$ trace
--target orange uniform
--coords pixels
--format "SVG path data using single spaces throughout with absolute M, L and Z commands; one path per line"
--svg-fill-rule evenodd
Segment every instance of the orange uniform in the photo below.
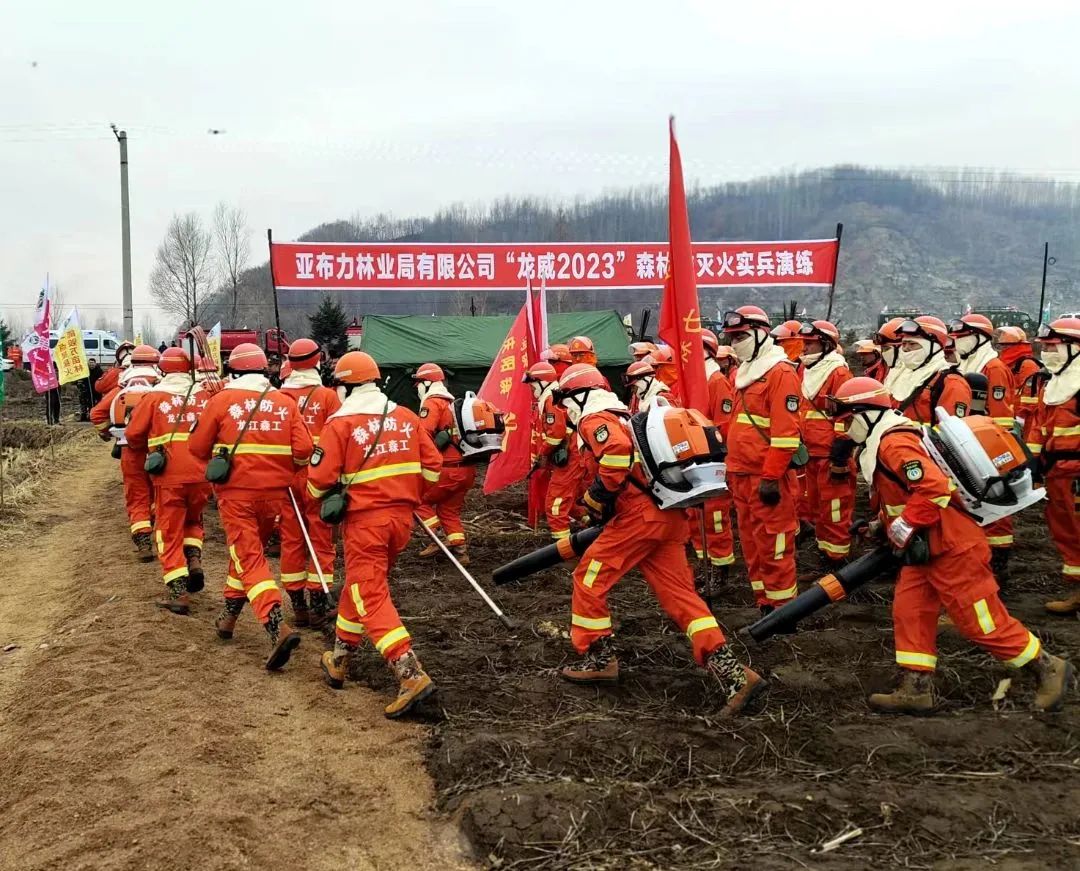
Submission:
M 309 469 L 307 487 L 312 498 L 321 499 L 337 486 L 346 486 L 347 510 L 342 526 L 345 551 L 346 583 L 339 600 L 336 628 L 337 638 L 350 648 L 357 646 L 365 633 L 385 660 L 393 661 L 411 649 L 410 637 L 391 600 L 387 576 L 399 553 L 408 544 L 414 513 L 439 480 L 443 460 L 414 412 L 386 401 L 382 393 L 372 389 L 350 395 L 341 409 L 327 420 Z
M 1080 398 L 1075 396 L 1060 405 L 1040 405 L 1036 424 L 1031 433 L 1028 443 L 1029 449 L 1039 460 L 1044 471 L 1047 496 L 1045 515 L 1050 535 L 1063 561 L 1062 574 L 1065 581 L 1074 584 L 1080 583 Z
M 188 447 L 190 431 L 208 400 L 207 394 L 189 379 L 189 386 L 181 393 L 161 385 L 145 395 L 133 413 L 125 433 L 129 446 L 145 455 L 147 451 L 160 451 L 167 458 L 163 474 L 151 477 L 155 493 L 155 544 L 165 583 L 189 577 L 185 548 L 203 548 L 203 512 L 210 496 L 211 486 L 205 479 L 205 462 L 193 456 Z
M 553 539 L 559 540 L 570 535 L 570 520 L 584 491 L 582 465 L 576 438 L 568 426 L 565 410 L 552 400 L 552 390 L 546 388 L 541 397 L 539 412 L 539 455 L 550 469 L 544 504 L 545 515 Z
M 836 423 L 826 415 L 830 396 L 834 396 L 841 385 L 853 377 L 847 365 L 841 365 L 831 371 L 813 397 L 805 397 L 802 431 L 802 437 L 811 458 L 806 465 L 807 505 L 812 516 L 819 551 L 830 561 L 842 562 L 850 556 L 851 542 L 850 530 L 855 501 L 855 484 L 854 464 L 850 459 L 835 467 L 830 458 L 838 432 L 843 433 L 843 424 Z
M 798 487 L 795 471 L 789 468 L 791 458 L 800 445 L 800 424 L 801 386 L 794 367 L 788 362 L 780 361 L 747 387 L 735 391 L 733 415 L 728 435 L 727 476 L 739 523 L 744 558 L 755 599 L 759 606 L 778 606 L 798 595 L 794 555 L 795 537 L 798 526 Z M 775 505 L 766 505 L 759 496 L 759 487 L 763 481 L 778 482 L 780 499 Z
M 734 563 L 734 540 L 731 522 L 732 498 L 729 492 L 724 495 L 705 502 L 701 508 L 691 511 L 690 522 L 691 543 L 699 559 L 705 559 L 706 552 L 711 565 L 726 567 Z M 717 367 L 709 373 L 707 382 L 708 398 L 707 415 L 726 440 L 734 410 L 734 392 L 730 379 Z M 704 511 L 705 543 L 703 547 L 701 532 L 702 525 L 700 511 Z
M 1015 425 L 1016 388 L 1012 373 L 1007 365 L 1000 359 L 995 357 L 989 360 L 981 372 L 987 379 L 986 415 L 1005 430 L 1012 430 Z M 1008 517 L 983 527 L 990 548 L 1010 549 L 1014 543 L 1014 526 L 1012 517 Z
M 951 503 L 952 484 L 927 454 L 916 428 L 903 426 L 886 431 L 880 441 L 872 484 L 872 503 L 886 527 L 899 517 L 925 537 L 929 548 L 929 561 L 920 565 L 904 565 L 900 571 L 893 602 L 896 661 L 903 668 L 918 671 L 932 671 L 936 666 L 938 618 L 942 605 L 962 635 L 1008 665 L 1019 668 L 1032 660 L 1040 653 L 1040 641 L 1009 613 L 1000 600 L 997 585 L 989 566 L 990 550 L 975 521 Z
M 634 461 L 634 450 L 628 427 L 628 412 L 600 411 L 581 417 L 577 430 L 583 450 L 594 458 L 597 475 L 584 499 L 595 510 L 607 503 L 613 513 L 600 534 L 584 553 L 573 575 L 571 642 L 578 653 L 585 653 L 596 639 L 613 634 L 611 616 L 607 604 L 607 594 L 630 569 L 639 568 L 662 608 L 688 637 L 697 663 L 703 664 L 711 653 L 724 645 L 724 635 L 701 597 L 695 592 L 693 575 L 684 552 L 688 533 L 686 512 L 678 510 L 661 511 L 633 482 L 642 480 L 639 464 Z
M 1042 390 L 1049 375 L 1033 358 L 1026 358 L 1014 373 L 1014 383 L 1016 387 L 1016 402 L 1015 406 L 1016 418 L 1020 425 L 1023 438 L 1027 442 L 1033 441 L 1032 434 L 1038 425 L 1039 409 L 1042 396 Z
M 103 397 L 108 393 L 115 389 L 119 386 L 119 378 L 124 370 L 121 366 L 117 365 L 105 370 L 96 383 L 94 388 L 97 393 Z
M 298 520 L 290 502 L 281 516 L 280 530 L 281 544 L 280 570 L 282 583 L 287 591 L 307 590 L 322 591 L 314 563 L 311 559 Z M 293 494 L 304 515 L 305 524 L 327 586 L 332 586 L 335 560 L 334 529 L 320 519 L 318 502 L 311 497 L 307 489 L 308 467 L 301 467 L 297 471 L 292 487 Z M 288 380 L 280 389 L 281 393 L 293 399 L 312 438 L 313 443 L 317 446 L 327 419 L 341 407 L 336 390 L 317 384 L 291 387 Z
M 873 363 L 866 367 L 863 374 L 867 377 L 869 377 L 884 383 L 889 373 L 889 368 L 884 359 L 879 356 Z
M 426 492 L 424 503 L 418 512 L 425 526 L 435 531 L 441 524 L 446 534 L 447 543 L 453 546 L 464 546 L 467 540 L 460 515 L 467 495 L 475 481 L 476 471 L 475 466 L 464 464 L 461 452 L 455 443 L 459 436 L 452 408 L 453 398 L 442 394 L 429 395 L 423 402 L 419 414 L 421 426 L 434 441 L 439 432 L 449 433 L 450 441 L 441 451 L 443 462 L 439 484 Z
M 209 400 L 187 442 L 192 455 L 201 461 L 232 453 L 229 479 L 215 485 L 220 516 L 229 548 L 230 567 L 224 591 L 225 599 L 243 602 L 245 595 L 261 623 L 267 624 L 271 610 L 281 604 L 281 596 L 265 555 L 260 529 L 284 513 L 287 505 L 287 488 L 293 483 L 297 467 L 306 466 L 313 449 L 311 438 L 294 401 L 271 387 L 265 377 L 249 373 L 230 382 Z
M 123 439 L 118 438 L 125 504 L 132 535 L 149 535 L 152 529 L 153 487 L 149 477 L 145 471 L 146 450 L 126 447 Z M 144 385 L 133 385 L 129 388 L 112 387 L 90 411 L 90 420 L 103 440 L 108 441 L 112 436 L 110 431 L 114 428 L 123 428 L 147 389 Z
M 906 417 L 924 426 L 936 425 L 936 417 L 932 409 L 939 407 L 943 408 L 951 415 L 961 417 L 966 416 L 971 409 L 972 392 L 965 378 L 953 369 L 937 372 L 927 382 L 917 389 L 900 404 L 899 409 Z

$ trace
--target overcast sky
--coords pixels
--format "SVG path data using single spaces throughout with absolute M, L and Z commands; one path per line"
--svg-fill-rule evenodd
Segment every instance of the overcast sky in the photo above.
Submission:
M 326 220 L 385 211 L 406 215 L 510 193 L 570 197 L 615 187 L 666 182 L 666 115 L 675 113 L 688 178 L 709 182 L 846 162 L 891 166 L 960 165 L 1006 168 L 1078 180 L 1080 4 L 1065 2 L 800 3 L 673 0 L 646 2 L 335 2 L 91 3 L 8 0 L 0 16 L 0 311 L 28 323 L 34 295 L 47 274 L 62 287 L 65 303 L 121 319 L 121 287 L 118 151 L 109 122 L 129 130 L 135 324 L 154 311 L 146 289 L 155 247 L 172 213 L 195 210 L 208 216 L 219 199 L 246 209 L 252 229 L 253 259 L 265 259 L 265 227 L 288 240 Z

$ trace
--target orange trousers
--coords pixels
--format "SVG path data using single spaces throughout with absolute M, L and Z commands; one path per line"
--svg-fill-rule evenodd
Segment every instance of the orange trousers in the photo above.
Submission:
M 726 642 L 715 618 L 695 590 L 693 573 L 687 560 L 685 546 L 688 535 L 684 511 L 657 512 L 653 510 L 647 519 L 637 512 L 622 512 L 607 523 L 599 536 L 584 553 L 573 575 L 571 642 L 577 652 L 584 653 L 596 639 L 613 634 L 611 617 L 607 602 L 607 594 L 627 572 L 636 567 L 640 570 L 662 608 L 688 637 L 696 661 L 702 665 L 710 654 Z
M 1080 491 L 1080 478 L 1050 473 L 1045 483 L 1047 494 L 1045 516 L 1051 537 L 1063 561 L 1062 574 L 1066 581 L 1072 583 L 1080 583 Z
M 990 552 L 985 540 L 978 540 L 962 552 L 949 552 L 932 558 L 929 563 L 919 566 L 905 566 L 900 570 L 893 603 L 894 633 L 897 664 L 906 669 L 932 672 L 937 662 L 938 619 L 942 606 L 964 637 L 1007 665 L 1018 668 L 1033 660 L 1040 652 L 1040 641 L 1009 613 L 999 598 L 997 585 L 989 566 Z
M 157 553 L 165 583 L 188 576 L 187 561 L 183 551 L 186 546 L 202 548 L 204 531 L 202 516 L 211 494 L 211 484 L 204 482 L 161 486 L 155 486 L 155 519 L 154 534 Z
M 844 480 L 834 480 L 830 473 L 830 462 L 827 458 L 812 458 L 806 466 L 807 502 L 814 526 L 818 549 L 830 559 L 840 563 L 850 556 L 851 546 L 850 529 L 854 510 L 856 481 L 853 469 Z
M 798 492 L 795 472 L 789 469 L 780 480 L 780 502 L 774 506 L 765 506 L 758 497 L 759 476 L 746 474 L 729 474 L 727 480 L 733 499 L 740 531 L 742 551 L 755 601 L 758 606 L 779 606 L 795 597 L 798 592 L 794 554 L 796 533 L 798 528 L 797 503 Z
M 583 478 L 580 463 L 573 453 L 565 467 L 551 467 L 546 493 L 544 508 L 549 529 L 553 539 L 558 540 L 569 536 L 571 518 L 581 516 L 582 512 L 577 503 L 584 491 L 582 484 Z
M 144 470 L 146 451 L 136 451 L 124 445 L 121 450 L 121 458 L 120 462 L 122 474 L 125 505 L 129 520 L 131 533 L 148 532 L 152 529 L 152 505 L 153 487 L 150 476 Z
M 797 518 L 800 522 L 804 521 L 813 524 L 815 519 L 815 513 L 809 495 L 808 464 L 794 470 L 796 478 L 797 500 Z
M 433 530 L 442 526 L 446 535 L 447 543 L 451 545 L 464 545 L 466 540 L 461 514 L 467 494 L 473 485 L 476 475 L 476 467 L 471 465 L 443 465 L 439 482 L 425 493 L 426 502 L 417 510 L 424 525 Z
M 218 493 L 219 513 L 229 549 L 230 565 L 224 593 L 227 599 L 247 598 L 260 622 L 266 623 L 271 609 L 283 600 L 265 555 L 261 530 L 283 511 L 283 502 L 287 497 L 282 491 L 267 490 L 256 498 L 246 498 Z
M 1014 543 L 1014 525 L 1012 517 L 1008 517 L 983 527 L 987 542 L 990 547 L 996 549 L 1010 549 Z
M 412 510 L 407 507 L 347 513 L 342 525 L 346 579 L 339 601 L 336 628 L 337 637 L 347 644 L 356 646 L 366 633 L 379 653 L 389 662 L 411 650 L 411 640 L 391 599 L 388 583 L 388 574 L 398 556 L 408 543 L 412 525 Z
M 281 581 L 287 591 L 322 590 L 314 562 L 311 558 L 291 500 L 286 493 L 286 503 L 283 507 L 280 523 L 281 550 L 280 563 Z M 334 528 L 321 520 L 319 513 L 319 501 L 309 495 L 306 485 L 306 473 L 297 477 L 292 488 L 301 512 L 327 586 L 332 586 L 336 552 L 334 542 Z
M 702 507 L 689 510 L 690 539 L 698 559 L 704 559 L 706 551 L 711 564 L 715 566 L 728 566 L 734 563 L 734 538 L 731 522 L 732 496 L 728 493 L 715 499 L 706 501 Z M 705 548 L 702 544 L 702 511 L 704 511 L 705 529 Z

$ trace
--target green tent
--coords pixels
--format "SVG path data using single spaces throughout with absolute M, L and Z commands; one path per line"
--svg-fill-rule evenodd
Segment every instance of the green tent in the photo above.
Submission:
M 385 391 L 397 402 L 415 408 L 418 403 L 410 378 L 417 367 L 424 362 L 436 362 L 447 372 L 449 389 L 458 396 L 467 390 L 478 390 L 514 321 L 514 316 L 472 317 L 442 317 L 369 315 L 364 318 L 362 348 L 376 360 L 386 381 Z M 612 384 L 621 388 L 621 373 L 630 360 L 626 328 L 615 310 L 549 314 L 549 338 L 552 343 L 566 342 L 574 336 L 585 335 L 593 339 L 600 366 Z

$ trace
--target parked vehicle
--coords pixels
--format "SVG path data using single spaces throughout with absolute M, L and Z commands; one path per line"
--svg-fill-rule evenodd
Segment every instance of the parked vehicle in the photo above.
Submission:
M 272 328 L 266 330 L 260 335 L 260 331 L 253 329 L 223 329 L 221 333 L 221 346 L 222 362 L 226 361 L 232 350 L 242 343 L 251 343 L 259 345 L 270 355 L 276 355 L 282 357 L 289 352 L 290 341 L 286 333 Z M 186 347 L 186 340 L 187 330 L 179 332 L 178 343 L 181 347 Z
M 120 341 L 113 333 L 101 330 L 82 330 L 83 342 L 88 361 L 98 361 L 102 367 L 107 367 L 115 363 L 115 353 Z M 32 347 L 29 334 L 20 343 L 23 353 L 23 368 L 29 370 L 28 353 Z M 55 330 L 49 330 L 50 348 L 55 348 L 59 337 L 59 332 Z

